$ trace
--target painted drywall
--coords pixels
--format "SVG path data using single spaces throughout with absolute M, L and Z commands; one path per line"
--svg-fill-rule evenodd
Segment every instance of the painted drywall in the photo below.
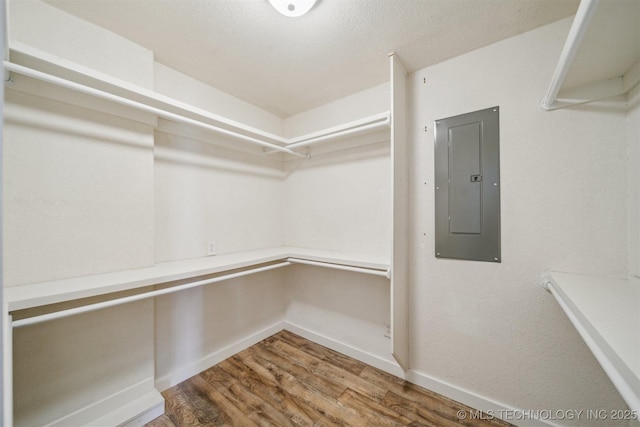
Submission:
M 506 406 L 523 409 L 626 409 L 624 402 L 552 297 L 538 283 L 538 276 L 545 271 L 554 270 L 602 275 L 625 276 L 627 271 L 627 187 L 627 152 L 625 124 L 626 104 L 621 98 L 550 112 L 541 110 L 538 103 L 546 90 L 571 21 L 564 20 L 416 72 L 410 76 L 409 156 L 410 160 L 410 363 L 413 370 Z M 434 167 L 433 124 L 435 120 L 494 106 L 500 106 L 502 262 L 495 264 L 434 258 Z M 581 419 L 552 421 L 566 425 L 600 425 L 602 421 Z
M 226 281 L 168 296 L 157 298 L 155 307 L 156 315 L 155 331 L 156 361 L 155 375 L 157 387 L 162 390 L 174 385 L 217 363 L 241 349 L 237 347 L 238 343 L 253 336 L 259 336 L 262 330 L 276 324 L 278 329 L 266 334 L 270 335 L 281 328 L 286 304 L 284 278 L 284 270 L 275 270 L 267 272 Z M 233 346 L 237 349 L 230 354 L 224 353 L 225 349 Z M 224 356 L 218 356 L 222 352 Z
M 229 253 L 283 245 L 284 206 L 283 175 L 280 162 L 268 158 L 240 153 L 200 142 L 157 132 L 155 139 L 154 188 L 155 214 L 155 261 L 161 262 L 206 256 L 206 241 L 216 241 L 218 254 Z
M 305 247 L 371 255 L 389 257 L 391 233 L 391 207 L 389 142 L 321 155 L 305 160 L 287 162 L 285 189 L 285 243 L 290 246 Z
M 14 330 L 14 417 L 16 426 L 44 425 L 71 414 L 79 409 L 92 405 L 107 397 L 116 395 L 150 379 L 154 376 L 153 353 L 153 301 L 143 301 Z M 94 420 L 88 417 L 83 424 Z
M 3 185 L 5 193 L 4 222 L 5 261 L 4 278 L 7 286 L 11 286 L 148 266 L 153 264 L 153 134 L 150 126 L 83 109 L 22 92 L 8 90 L 6 95 L 4 164 L 6 173 Z
M 390 103 L 389 96 L 389 82 L 359 92 L 301 113 L 283 119 L 284 137 L 292 138 L 340 125 L 345 123 L 388 111 Z
M 318 336 L 330 338 L 332 347 L 340 345 L 351 349 L 339 348 L 342 352 L 353 350 L 352 356 L 361 358 L 366 355 L 364 361 L 382 368 L 386 368 L 394 363 L 391 356 L 389 335 L 387 329 L 390 321 L 389 280 L 385 277 L 370 276 L 365 274 L 334 270 L 321 267 L 297 266 L 287 268 L 286 277 L 288 303 L 285 318 L 290 325 Z
M 628 209 L 628 230 L 629 244 L 628 248 L 629 258 L 629 275 L 640 276 L 640 85 L 636 85 L 627 95 L 628 109 L 627 120 L 628 168 L 628 198 L 629 202 Z
M 185 137 L 157 131 L 155 135 L 154 164 L 155 263 L 206 256 L 207 241 L 215 241 L 218 255 L 284 245 L 284 173 L 281 161 L 259 154 L 248 154 Z M 228 357 L 228 348 L 241 349 L 248 337 L 262 337 L 263 330 L 272 325 L 281 326 L 286 305 L 284 270 L 276 270 L 254 276 L 248 276 L 155 299 L 155 364 L 156 386 L 162 391 Z M 156 65 L 155 85 L 158 91 L 213 112 L 230 112 L 233 118 L 254 125 L 265 125 L 263 129 L 281 134 L 282 121 L 276 117 L 222 93 L 178 72 Z M 221 143 L 229 138 L 208 134 Z
M 311 148 L 311 158 L 286 162 L 285 197 L 285 243 L 290 246 L 314 248 L 369 255 L 389 261 L 391 246 L 391 168 L 389 135 L 388 131 L 356 138 L 371 143 L 318 155 L 316 146 Z M 307 266 L 294 266 L 286 270 L 287 298 L 288 302 L 285 319 L 289 327 L 295 332 L 316 340 L 337 350 L 362 359 L 373 365 L 387 369 L 393 364 L 387 328 L 390 322 L 390 286 L 387 278 Z M 285 134 L 290 137 L 302 135 L 389 110 L 389 84 L 384 84 L 284 120 Z M 354 141 L 337 141 L 331 146 L 336 149 L 340 145 Z
M 105 112 L 86 107 L 82 97 L 15 75 L 5 94 L 3 209 L 4 280 L 5 287 L 149 266 L 154 262 L 153 128 L 147 118 L 112 105 Z M 98 401 L 106 411 L 122 408 L 124 400 L 128 402 L 153 390 L 154 365 L 153 302 L 144 301 L 15 330 L 13 344 L 15 425 L 44 425 L 69 415 L 76 418 L 60 424 L 85 425 L 101 414 L 92 411 Z M 144 87 L 152 88 L 152 53 L 111 33 L 82 21 L 38 1 L 11 1 L 9 21 L 11 43 L 20 42 Z
M 199 81 L 164 65 L 154 62 L 154 91 L 166 95 L 174 99 L 183 101 L 193 106 L 198 107 L 207 111 L 261 130 L 278 135 L 283 135 L 283 120 L 279 117 Z
M 8 25 L 10 46 L 14 40 L 123 80 L 147 88 L 152 88 L 153 56 L 152 52 L 120 36 L 60 10 L 39 0 L 8 0 Z
M 148 266 L 153 264 L 153 130 L 151 126 L 64 103 L 71 97 L 51 90 L 52 86 L 15 75 L 6 96 L 5 157 L 6 176 L 3 183 L 5 194 L 5 285 L 9 286 Z M 145 87 L 152 86 L 152 53 L 131 42 L 36 0 L 11 1 L 9 14 L 10 44 L 18 41 Z M 52 99 L 40 98 L 40 93 L 52 95 Z

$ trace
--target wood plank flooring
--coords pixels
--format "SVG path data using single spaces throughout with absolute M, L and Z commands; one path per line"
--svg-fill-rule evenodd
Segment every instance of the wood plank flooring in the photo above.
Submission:
M 148 427 L 245 426 L 347 426 L 351 427 L 394 426 L 509 426 L 510 424 L 478 415 L 477 411 L 346 356 L 326 348 L 286 331 L 282 331 L 203 372 L 165 391 L 166 409 L 164 415 L 149 423 Z M 458 411 L 465 411 L 465 419 L 458 418 Z

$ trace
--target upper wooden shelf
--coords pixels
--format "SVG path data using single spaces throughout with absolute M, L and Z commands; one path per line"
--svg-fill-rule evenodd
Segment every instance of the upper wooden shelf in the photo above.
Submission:
M 275 247 L 265 249 L 170 262 L 160 263 L 150 267 L 123 271 L 8 287 L 4 289 L 4 298 L 9 311 L 19 310 L 133 289 L 152 285 L 224 272 L 290 258 L 297 258 L 312 261 L 386 271 L 389 267 L 389 260 L 382 257 L 343 253 L 331 251 L 288 247 Z
M 550 272 L 542 276 L 542 283 L 554 296 L 631 409 L 640 412 L 640 279 L 636 277 L 628 279 L 611 278 L 554 272 Z

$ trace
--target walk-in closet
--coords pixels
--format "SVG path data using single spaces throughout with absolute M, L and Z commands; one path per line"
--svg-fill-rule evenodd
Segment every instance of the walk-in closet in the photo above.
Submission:
M 5 426 L 139 426 L 164 415 L 166 392 L 221 363 L 234 373 L 233 356 L 274 351 L 273 364 L 303 347 L 324 363 L 334 362 L 356 386 L 347 396 L 358 401 L 358 381 L 346 367 L 346 356 L 377 391 L 378 405 L 384 392 L 443 396 L 462 405 L 456 422 L 451 412 L 441 419 L 461 424 L 472 414 L 496 425 L 631 426 L 640 418 L 640 230 L 639 146 L 640 4 L 637 0 L 487 0 L 442 2 L 427 0 L 291 0 L 280 13 L 276 0 L 5 0 L 2 153 L 2 419 Z M 419 404 L 397 419 L 420 423 Z

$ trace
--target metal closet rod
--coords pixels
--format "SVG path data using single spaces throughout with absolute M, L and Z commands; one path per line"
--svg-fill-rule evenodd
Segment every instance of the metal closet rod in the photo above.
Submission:
M 193 119 L 158 108 L 120 96 L 77 83 L 55 76 L 4 60 L 3 63 L 5 70 L 13 72 L 75 91 L 81 93 L 93 96 L 150 113 L 162 118 L 187 124 L 196 126 L 238 139 L 253 143 L 277 151 L 300 157 L 305 157 L 305 155 L 300 153 L 295 152 L 288 148 L 280 146 L 248 136 L 221 128 Z
M 214 278 L 201 280 L 185 284 L 163 289 L 97 303 L 82 306 L 18 320 L 12 322 L 12 327 L 16 328 L 54 320 L 79 314 L 98 310 L 119 305 L 159 296 L 177 292 L 239 277 L 287 266 L 292 264 L 287 261 L 283 262 L 220 276 Z

